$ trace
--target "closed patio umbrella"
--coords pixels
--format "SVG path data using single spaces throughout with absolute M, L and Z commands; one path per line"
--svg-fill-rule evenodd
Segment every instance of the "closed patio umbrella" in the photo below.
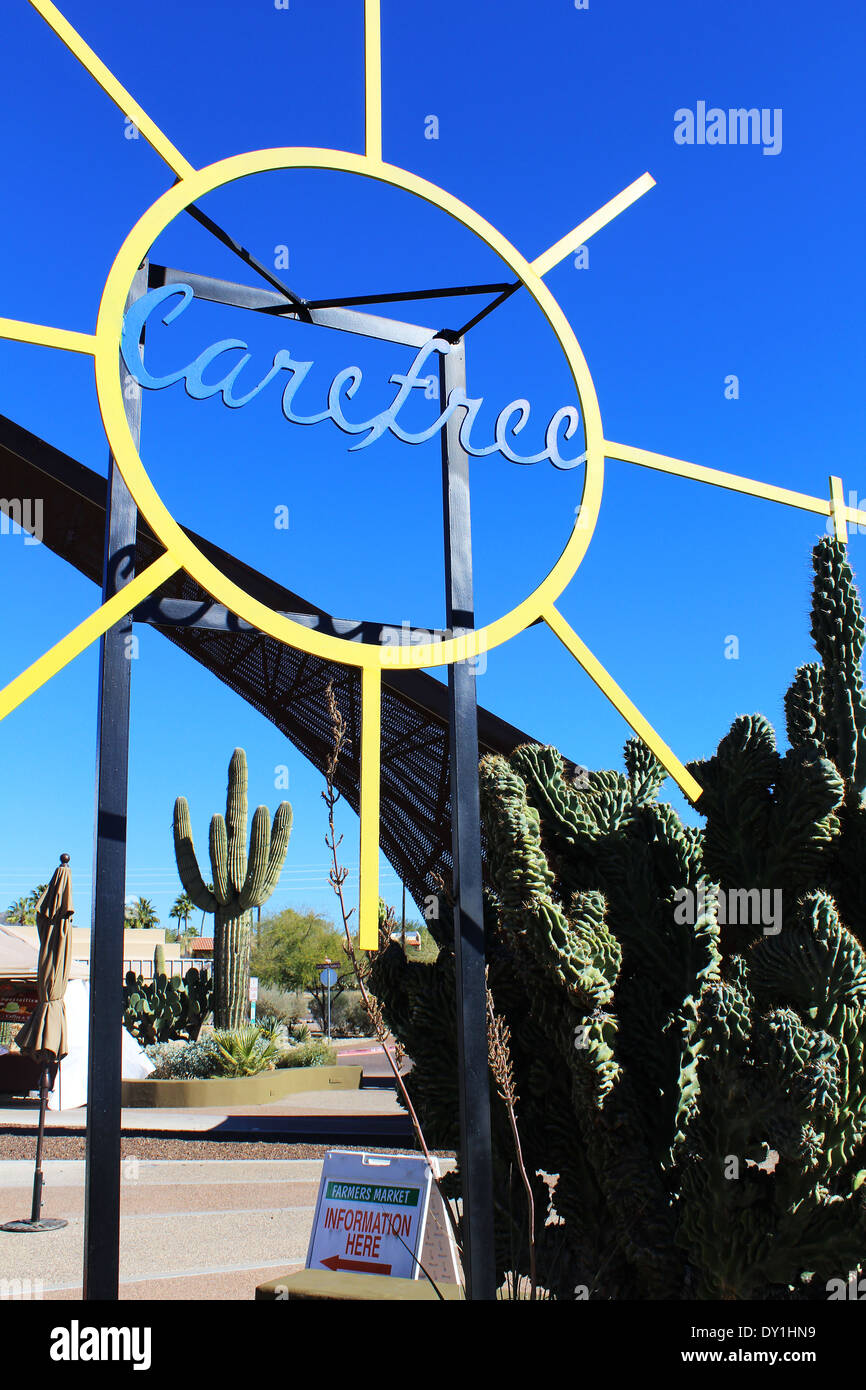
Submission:
M 70 921 L 74 911 L 68 855 L 64 854 L 47 888 L 36 904 L 36 921 L 40 942 L 37 984 L 39 1003 L 14 1038 L 20 1051 L 41 1064 L 39 1124 L 31 1217 L 29 1221 L 13 1221 L 1 1226 L 1 1230 L 22 1233 L 55 1229 L 68 1225 L 63 1219 L 41 1218 L 43 1177 L 42 1168 L 42 1151 L 50 1073 L 67 1053 L 67 1029 L 64 997 L 68 981 L 71 959 Z

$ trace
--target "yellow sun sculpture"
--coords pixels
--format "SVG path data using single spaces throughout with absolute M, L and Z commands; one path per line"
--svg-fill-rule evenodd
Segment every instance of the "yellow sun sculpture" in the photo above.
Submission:
M 831 477 L 829 501 L 605 439 L 593 380 L 572 329 L 543 276 L 654 186 L 647 172 L 530 262 L 484 218 L 444 190 L 382 159 L 380 0 L 365 0 L 365 154 L 313 148 L 278 148 L 241 154 L 197 170 L 187 161 L 49 0 L 28 0 L 171 169 L 178 180 L 145 213 L 123 242 L 105 283 L 94 334 L 0 318 L 0 337 L 93 356 L 99 404 L 109 446 L 136 504 L 166 552 L 0 691 L 0 720 L 5 717 L 174 574 L 182 568 L 219 602 L 271 638 L 326 660 L 361 667 L 363 703 L 360 802 L 360 946 L 370 950 L 378 945 L 378 879 L 381 679 L 383 667 L 427 668 L 472 658 L 507 641 L 538 620 L 545 621 L 693 803 L 702 795 L 699 785 L 557 609 L 556 602 L 576 572 L 590 542 L 601 505 L 605 459 L 625 461 L 833 518 L 836 535 L 845 540 L 848 520 L 866 526 L 866 512 L 846 505 L 841 478 Z M 567 359 L 583 413 L 586 446 L 583 494 L 569 540 L 547 577 L 515 608 L 486 626 L 459 638 L 395 648 L 354 642 L 303 627 L 260 602 L 230 580 L 204 556 L 167 509 L 148 476 L 128 426 L 118 365 L 124 310 L 133 277 L 158 236 L 180 212 L 211 191 L 248 175 L 292 168 L 335 170 L 376 179 L 424 199 L 473 231 L 510 267 L 545 315 Z

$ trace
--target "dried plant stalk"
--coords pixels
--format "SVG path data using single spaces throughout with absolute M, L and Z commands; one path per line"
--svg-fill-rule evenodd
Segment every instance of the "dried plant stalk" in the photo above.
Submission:
M 535 1301 L 537 1284 L 534 1196 L 523 1158 L 516 1114 L 516 1106 L 519 1098 L 516 1092 L 510 1046 L 510 1031 L 506 1020 L 495 1012 L 493 997 L 488 986 L 486 993 L 488 1026 L 488 1059 L 498 1093 L 506 1106 L 514 1143 L 518 1167 L 525 1190 L 528 1210 L 528 1228 L 530 1271 L 530 1300 Z
M 346 725 L 335 696 L 332 683 L 328 683 L 326 693 L 334 740 L 332 751 L 325 770 L 326 788 L 322 795 L 328 810 L 328 832 L 324 841 L 331 852 L 332 864 L 329 873 L 329 880 L 337 897 L 345 935 L 344 949 L 351 964 L 374 1035 L 382 1048 L 393 1074 L 409 1116 L 420 1148 L 428 1165 L 460 1250 L 455 1218 L 450 1203 L 441 1190 L 440 1181 L 433 1158 L 429 1151 L 420 1122 L 401 1075 L 401 1066 L 406 1054 L 402 1045 L 395 1041 L 395 1051 L 393 1057 L 387 1045 L 387 1031 L 380 1003 L 367 987 L 368 965 L 366 970 L 358 959 L 349 926 L 354 909 L 346 909 L 343 887 L 349 870 L 339 862 L 338 849 L 344 836 L 336 834 L 335 808 L 342 795 L 335 785 L 336 772 L 346 735 Z M 390 943 L 389 917 L 380 933 L 379 950 Z

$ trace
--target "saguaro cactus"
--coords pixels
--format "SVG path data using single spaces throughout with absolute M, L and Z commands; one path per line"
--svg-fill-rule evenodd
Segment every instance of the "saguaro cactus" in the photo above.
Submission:
M 177 865 L 182 884 L 197 908 L 214 916 L 214 1023 L 219 1028 L 237 1028 L 247 1019 L 250 945 L 250 910 L 261 905 L 271 896 L 283 867 L 292 826 L 292 808 L 288 802 L 280 803 L 272 824 L 267 806 L 259 806 L 254 815 L 247 854 L 248 772 L 245 751 L 237 747 L 229 765 L 226 816 L 215 814 L 210 823 L 209 843 L 213 889 L 206 884 L 199 869 L 192 837 L 188 804 L 184 797 L 177 798 L 174 810 L 174 840 Z

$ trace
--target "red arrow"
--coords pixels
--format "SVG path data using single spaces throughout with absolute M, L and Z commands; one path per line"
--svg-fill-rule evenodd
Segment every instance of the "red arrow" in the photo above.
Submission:
M 357 1260 L 344 1259 L 337 1254 L 321 1261 L 322 1265 L 334 1271 L 343 1270 L 373 1274 L 390 1275 L 392 1266 L 388 1264 L 366 1262 Z

